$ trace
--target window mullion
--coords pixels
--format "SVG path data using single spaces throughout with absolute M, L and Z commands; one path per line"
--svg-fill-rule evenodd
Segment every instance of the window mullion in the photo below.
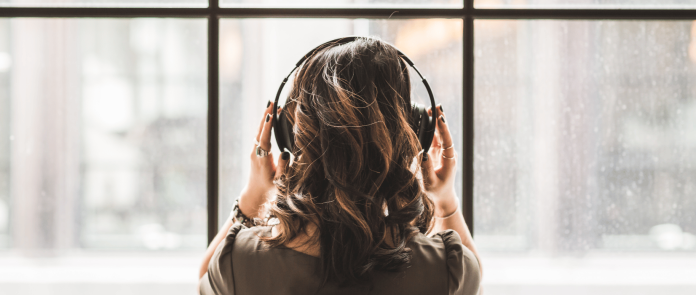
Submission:
M 210 243 L 217 233 L 218 227 L 218 220 L 219 162 L 219 57 L 219 18 L 214 13 L 208 17 L 208 117 L 207 162 L 207 229 L 208 243 Z M 211 0 L 210 5 L 217 5 L 217 0 Z
M 462 128 L 463 132 L 463 154 L 460 159 L 463 166 L 462 173 L 462 207 L 465 220 L 473 236 L 474 232 L 473 206 L 474 180 L 474 120 L 474 35 L 473 20 L 473 16 L 467 16 L 463 18 L 463 80 L 463 108 L 462 112 L 463 120 L 463 124 Z M 466 0 L 469 4 L 473 4 L 473 0 Z

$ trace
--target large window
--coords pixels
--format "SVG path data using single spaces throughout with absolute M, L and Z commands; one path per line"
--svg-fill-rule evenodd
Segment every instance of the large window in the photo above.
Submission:
M 327 40 L 346 35 L 376 36 L 397 46 L 412 59 L 428 79 L 438 100 L 447 110 L 460 160 L 457 190 L 485 266 L 483 294 L 696 294 L 696 119 L 696 1 L 590 0 L 338 0 L 334 1 L 158 0 L 0 0 L 0 294 L 194 294 L 200 256 L 231 208 L 248 174 L 248 156 L 260 113 L 294 63 L 311 48 Z M 413 80 L 414 100 L 424 102 L 427 96 L 420 81 Z

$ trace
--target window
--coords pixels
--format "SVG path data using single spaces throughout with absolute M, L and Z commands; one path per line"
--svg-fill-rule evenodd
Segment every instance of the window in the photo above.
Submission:
M 696 66 L 692 55 L 694 21 L 479 20 L 475 20 L 475 115 L 474 208 L 477 246 L 489 252 L 488 278 L 500 280 L 490 284 L 487 291 L 502 294 L 516 288 L 542 294 L 563 293 L 563 286 L 573 286 L 573 291 L 590 294 L 612 294 L 624 292 L 635 294 L 659 294 L 666 287 L 673 288 L 670 294 L 686 294 L 694 291 L 691 277 L 681 268 L 693 262 L 696 251 L 696 198 L 696 156 L 696 99 L 693 95 Z M 635 267 L 655 263 L 654 268 Z
M 460 180 L 455 184 L 486 269 L 483 285 L 484 294 L 692 294 L 696 292 L 696 198 L 696 99 L 693 94 L 696 76 L 695 1 L 446 0 L 256 1 L 218 0 L 100 1 L 0 0 L 0 139 L 0 196 L 0 294 L 57 294 L 193 294 L 202 251 L 226 217 L 247 176 L 247 155 L 251 148 L 258 114 L 302 54 L 327 39 L 348 35 L 374 35 L 394 44 L 411 57 L 431 83 L 437 100 L 446 107 L 460 158 Z M 414 100 L 423 102 L 427 95 L 416 80 Z
M 205 139 L 204 135 L 207 109 L 205 90 L 205 21 L 181 19 L 11 19 L 7 27 L 11 36 L 11 67 L 9 121 L 11 141 L 11 226 L 13 248 L 34 249 L 75 248 L 193 248 L 205 241 L 206 225 L 200 217 L 205 215 Z

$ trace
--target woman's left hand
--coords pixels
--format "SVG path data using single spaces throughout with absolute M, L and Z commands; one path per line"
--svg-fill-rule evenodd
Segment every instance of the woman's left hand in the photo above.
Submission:
M 268 151 L 268 155 L 263 157 L 257 155 L 257 147 L 255 142 L 250 155 L 251 162 L 249 179 L 239 198 L 239 206 L 241 211 L 247 216 L 251 218 L 263 216 L 262 208 L 264 204 L 270 200 L 276 191 L 276 187 L 273 181 L 281 176 L 287 167 L 290 157 L 289 152 L 283 152 L 279 158 L 276 166 L 271 150 L 272 111 L 274 106 L 273 102 L 269 102 L 261 120 L 256 137 L 256 141 L 262 150 Z M 278 114 L 282 111 L 279 107 Z

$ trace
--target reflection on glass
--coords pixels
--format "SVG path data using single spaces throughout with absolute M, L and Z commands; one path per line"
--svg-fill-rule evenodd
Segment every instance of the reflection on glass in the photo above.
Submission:
M 475 23 L 476 92 L 475 111 L 475 234 L 478 247 L 488 254 L 488 294 L 505 294 L 510 286 L 524 286 L 538 294 L 562 294 L 569 290 L 590 294 L 630 293 L 638 286 L 649 285 L 643 294 L 660 294 L 659 286 L 678 286 L 671 294 L 691 294 L 696 291 L 693 275 L 696 271 L 696 132 L 696 26 L 693 22 L 551 21 L 502 21 L 482 20 Z
M 568 8 L 570 9 L 575 8 L 630 8 L 645 9 L 654 8 L 659 9 L 678 8 L 692 8 L 696 7 L 696 0 L 474 0 L 474 7 L 479 8 Z
M 205 20 L 140 19 L 130 20 L 101 19 L 63 20 L 14 19 L 3 22 L 0 58 L 5 60 L 1 81 L 7 85 L 0 94 L 3 113 L 0 130 L 9 143 L 3 140 L 1 159 L 10 167 L 2 171 L 11 175 L 10 189 L 12 249 L 120 248 L 147 249 L 203 248 L 205 241 L 205 133 L 206 119 Z
M 0 0 L 0 7 L 70 7 L 208 7 L 208 0 Z
M 453 126 L 461 126 L 462 68 L 462 21 L 434 19 L 426 20 L 406 20 L 282 19 L 222 19 L 221 23 L 220 54 L 221 99 L 220 106 L 220 224 L 228 217 L 232 204 L 246 183 L 249 171 L 249 156 L 253 148 L 253 141 L 267 101 L 274 99 L 279 84 L 302 56 L 317 45 L 335 38 L 352 35 L 375 36 L 395 45 L 411 58 L 430 83 L 437 101 L 446 107 Z M 426 103 L 428 95 L 416 74 L 412 72 L 414 95 L 413 99 L 420 103 Z M 452 127 L 456 149 L 461 153 L 461 129 Z M 285 98 L 290 87 L 285 87 L 281 100 Z M 280 153 L 275 146 L 272 152 L 277 157 Z M 461 192 L 461 182 L 457 182 L 457 189 Z
M 435 7 L 440 8 L 459 8 L 463 7 L 463 0 L 220 0 L 220 7 L 262 7 L 266 6 L 281 7 L 369 7 L 424 7 L 431 8 Z

